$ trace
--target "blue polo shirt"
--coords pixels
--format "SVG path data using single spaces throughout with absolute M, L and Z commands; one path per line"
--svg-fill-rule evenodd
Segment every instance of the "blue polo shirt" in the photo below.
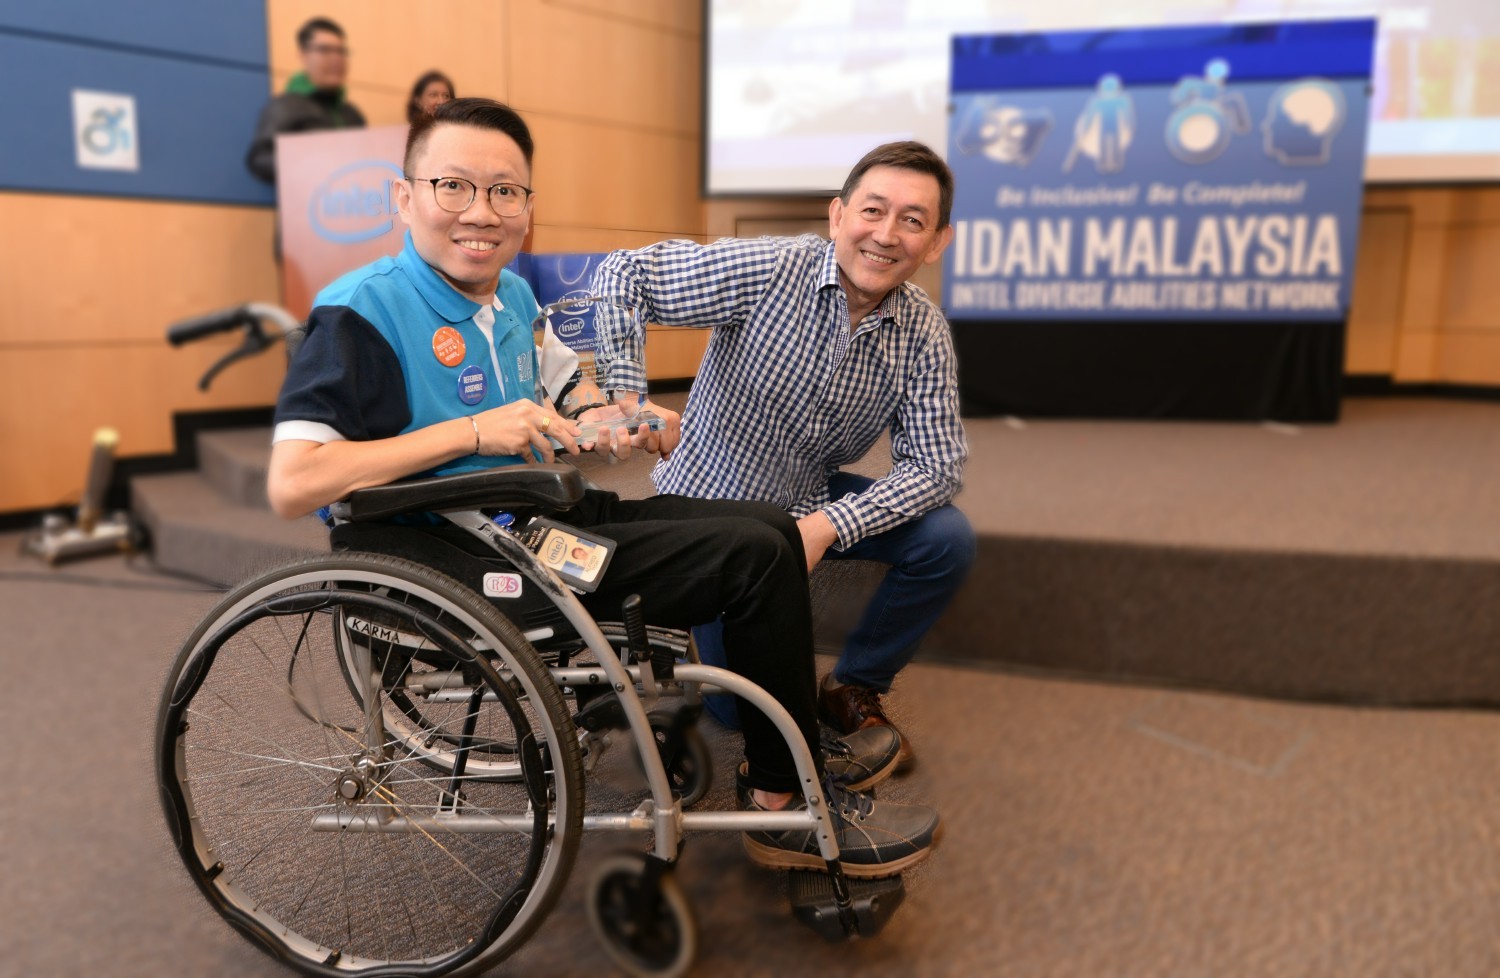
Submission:
M 537 367 L 531 323 L 539 308 L 528 284 L 509 270 L 502 271 L 493 305 L 481 306 L 458 292 L 418 255 L 408 231 L 402 252 L 344 275 L 319 293 L 306 325 L 307 337 L 290 364 L 277 405 L 275 440 L 370 440 L 390 437 L 535 396 Z M 445 475 L 520 463 L 522 456 L 468 456 L 455 459 L 419 475 Z

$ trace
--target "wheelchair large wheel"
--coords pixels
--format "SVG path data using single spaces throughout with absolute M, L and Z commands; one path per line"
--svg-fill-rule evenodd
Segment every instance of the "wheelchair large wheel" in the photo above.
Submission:
M 481 597 L 432 570 L 380 555 L 346 555 L 311 559 L 269 573 L 226 596 L 188 638 L 170 674 L 158 712 L 157 771 L 163 806 L 179 852 L 192 878 L 221 916 L 272 955 L 312 975 L 464 975 L 490 967 L 526 939 L 550 909 L 569 873 L 582 829 L 583 791 L 579 745 L 559 692 L 526 639 Z M 483 699 L 490 737 L 507 741 L 515 778 L 489 781 L 435 770 L 386 727 L 393 677 L 408 676 L 416 655 L 429 665 L 474 677 L 473 703 Z M 352 668 L 360 695 L 352 695 L 341 661 L 351 629 L 365 637 Z M 460 718 L 453 750 L 457 759 L 478 736 Z

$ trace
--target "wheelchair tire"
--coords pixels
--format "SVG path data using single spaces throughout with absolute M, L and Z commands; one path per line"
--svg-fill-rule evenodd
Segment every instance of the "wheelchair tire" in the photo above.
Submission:
M 591 927 L 606 953 L 625 972 L 635 978 L 679 978 L 690 969 L 697 954 L 698 922 L 670 866 L 661 870 L 657 880 L 655 898 L 646 902 L 643 896 L 649 856 L 630 850 L 610 854 L 598 863 L 591 878 L 586 909 Z
M 192 879 L 218 913 L 266 953 L 310 975 L 470 975 L 489 968 L 525 941 L 555 902 L 573 864 L 582 827 L 583 783 L 578 741 L 559 692 L 533 648 L 484 598 L 428 568 L 386 556 L 351 554 L 307 559 L 267 573 L 233 591 L 208 614 L 183 645 L 164 688 L 157 720 L 156 761 L 159 792 L 173 840 Z M 466 778 L 457 786 L 384 730 L 388 676 L 401 673 L 402 633 L 428 636 L 428 660 L 470 670 L 490 695 L 488 723 L 506 720 L 517 776 L 507 782 Z M 364 698 L 351 696 L 336 633 L 353 627 L 369 639 Z

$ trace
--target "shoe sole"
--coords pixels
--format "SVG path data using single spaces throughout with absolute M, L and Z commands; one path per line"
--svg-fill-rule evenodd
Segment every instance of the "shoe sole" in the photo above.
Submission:
M 918 765 L 915 753 L 909 746 L 904 735 L 902 735 L 900 748 L 897 754 L 895 762 L 890 768 L 891 773 L 908 774 Z
M 765 845 L 746 835 L 742 837 L 747 854 L 752 861 L 764 868 L 776 870 L 809 870 L 827 873 L 827 864 L 821 855 L 794 852 Z M 932 853 L 933 845 L 895 860 L 871 865 L 840 861 L 845 876 L 852 878 L 870 879 L 894 876 L 925 861 Z

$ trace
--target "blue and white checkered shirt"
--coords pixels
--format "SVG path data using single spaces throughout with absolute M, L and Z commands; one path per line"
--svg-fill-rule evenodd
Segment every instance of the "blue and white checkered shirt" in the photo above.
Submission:
M 774 503 L 798 517 L 823 509 L 836 530 L 841 548 L 906 522 L 948 502 L 959 489 L 968 447 L 959 415 L 955 360 L 947 321 L 921 288 L 908 283 L 893 291 L 852 331 L 832 243 L 812 234 L 794 238 L 724 239 L 710 246 L 677 240 L 608 256 L 594 279 L 595 293 L 623 299 L 643 314 L 636 322 L 715 328 L 684 413 L 681 445 L 652 471 L 659 491 L 708 498 L 756 499 Z M 607 388 L 645 391 L 641 327 L 600 313 L 598 355 Z M 830 501 L 827 480 L 832 473 L 864 456 L 888 426 L 892 435 L 893 470 L 865 491 Z

